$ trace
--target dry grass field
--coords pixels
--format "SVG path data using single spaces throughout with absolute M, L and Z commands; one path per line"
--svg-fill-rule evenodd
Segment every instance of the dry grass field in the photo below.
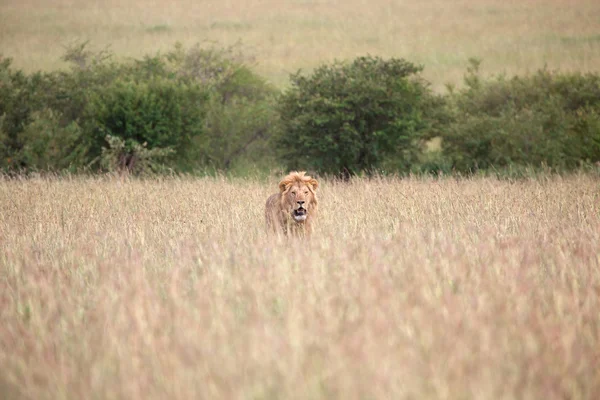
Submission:
M 276 179 L 174 178 L 139 180 L 104 177 L 0 180 L 0 399 L 596 399 L 600 397 L 600 182 L 597 176 L 576 175 L 516 181 L 485 179 L 357 179 L 348 183 L 323 180 L 321 184 L 321 223 L 311 241 L 271 239 L 264 234 L 263 202 L 276 187 Z
M 594 71 L 600 70 L 600 2 L 596 0 L 507 0 L 408 0 L 228 0 L 218 1 L 196 0 L 1 0 L 0 5 L 0 53 L 14 58 L 14 65 L 27 71 L 60 68 L 64 47 L 75 40 L 90 40 L 93 48 L 101 49 L 108 45 L 119 57 L 137 57 L 171 48 L 176 41 L 189 45 L 210 39 L 227 46 L 241 39 L 258 62 L 257 71 L 279 86 L 286 85 L 288 74 L 300 68 L 309 69 L 320 63 L 337 59 L 349 59 L 366 54 L 401 57 L 427 66 L 424 75 L 439 89 L 447 82 L 460 83 L 470 56 L 483 58 L 485 72 L 525 73 L 547 65 L 551 69 Z
M 267 237 L 264 230 L 263 202 L 278 187 L 276 178 L 203 178 L 41 177 L 26 179 L 0 177 L 0 399 L 596 399 L 600 398 L 600 180 L 597 173 L 511 181 L 491 178 L 358 178 L 349 182 L 320 181 L 320 222 L 311 241 Z M 283 88 L 290 73 L 336 59 L 348 59 L 365 54 L 400 57 L 425 65 L 424 76 L 440 91 L 446 83 L 460 83 L 470 57 L 483 58 L 483 73 L 525 74 L 545 65 L 554 70 L 600 71 L 600 2 L 596 0 L 456 0 L 279 0 L 78 0 L 0 0 L 0 53 L 26 72 L 65 68 L 60 58 L 68 44 L 89 39 L 93 49 L 110 48 L 120 60 L 168 50 L 177 42 L 189 45 L 210 40 L 226 46 L 241 40 L 259 73 Z

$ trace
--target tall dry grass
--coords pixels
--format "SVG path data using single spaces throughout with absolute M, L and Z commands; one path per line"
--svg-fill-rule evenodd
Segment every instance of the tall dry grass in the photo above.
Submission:
M 518 398 L 523 399 L 596 399 L 600 394 L 600 181 L 590 175 L 511 182 L 492 179 L 358 179 L 349 183 L 321 181 L 321 222 L 312 241 L 267 239 L 263 227 L 263 201 L 276 187 L 276 181 L 177 178 L 150 180 L 99 178 L 0 180 L 0 399 L 188 399 L 193 398 L 276 399 Z
M 258 71 L 280 86 L 287 84 L 288 73 L 301 68 L 307 69 L 334 59 L 348 59 L 367 54 L 400 57 L 426 65 L 424 76 L 440 89 L 447 82 L 460 83 L 470 57 L 483 57 L 485 72 L 525 73 L 545 66 L 566 70 L 597 71 L 600 67 L 600 2 L 593 0 L 567 1 L 563 0 L 527 1 L 485 0 L 430 0 L 414 1 L 386 0 L 231 0 L 216 1 L 183 0 L 2 0 L 0 4 L 0 52 L 15 59 L 15 66 L 29 71 L 60 68 L 65 45 L 77 40 L 89 40 L 97 50 L 109 45 L 119 57 L 137 57 L 171 48 L 177 40 L 188 45 L 205 40 L 215 40 L 226 45 L 242 40 L 258 61 Z

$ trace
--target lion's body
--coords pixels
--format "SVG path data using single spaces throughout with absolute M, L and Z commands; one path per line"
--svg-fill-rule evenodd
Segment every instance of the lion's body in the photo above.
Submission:
M 265 214 L 267 229 L 271 232 L 287 235 L 310 235 L 317 214 L 318 206 L 316 191 L 318 185 L 317 181 L 309 176 L 305 176 L 305 172 L 292 172 L 283 179 L 279 184 L 280 192 L 272 195 L 268 198 L 266 203 Z

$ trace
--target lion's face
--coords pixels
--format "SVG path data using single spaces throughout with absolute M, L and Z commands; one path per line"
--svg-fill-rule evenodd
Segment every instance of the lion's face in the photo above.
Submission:
M 282 202 L 286 210 L 289 210 L 291 218 L 298 223 L 303 223 L 307 218 L 315 204 L 315 194 L 314 189 L 311 185 L 303 183 L 294 183 L 285 188 L 282 194 Z
M 318 201 L 316 192 L 319 185 L 318 181 L 310 176 L 306 175 L 306 171 L 292 171 L 279 182 L 279 192 L 272 195 L 267 199 L 265 206 L 265 211 L 266 225 L 270 231 L 279 232 L 286 234 L 310 235 L 315 220 L 318 213 Z

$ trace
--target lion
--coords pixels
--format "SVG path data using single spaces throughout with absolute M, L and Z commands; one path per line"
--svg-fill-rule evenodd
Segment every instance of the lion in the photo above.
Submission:
M 293 171 L 283 178 L 279 184 L 279 192 L 272 195 L 267 199 L 265 213 L 267 229 L 269 232 L 276 233 L 296 235 L 310 235 L 312 231 L 312 226 L 315 220 L 317 214 L 318 206 L 316 191 L 319 184 L 317 180 L 307 175 L 305 171 Z

